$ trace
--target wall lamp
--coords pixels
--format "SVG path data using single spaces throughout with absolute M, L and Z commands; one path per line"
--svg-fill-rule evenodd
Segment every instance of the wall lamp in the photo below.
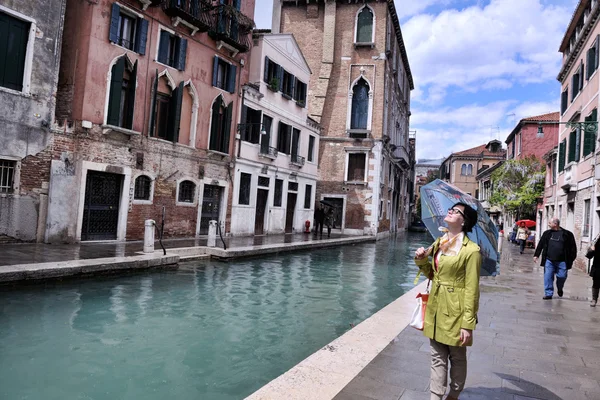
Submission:
M 538 122 L 537 138 L 544 138 L 543 125 L 550 125 L 563 124 L 568 128 L 575 129 L 579 129 L 585 132 L 598 132 L 598 121 L 588 121 L 578 122 L 571 121 L 567 122 Z

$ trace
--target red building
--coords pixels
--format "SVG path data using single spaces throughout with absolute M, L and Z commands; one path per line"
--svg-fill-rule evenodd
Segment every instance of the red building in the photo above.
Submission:
M 159 219 L 166 207 L 165 237 L 193 236 L 207 232 L 209 220 L 218 220 L 225 229 L 234 164 L 232 158 L 236 123 L 239 115 L 240 85 L 248 81 L 248 52 L 252 45 L 254 0 L 234 0 L 215 2 L 200 0 L 133 0 L 94 2 L 67 0 L 58 89 L 46 241 L 119 240 L 143 238 L 144 219 Z
M 542 160 L 544 155 L 550 150 L 557 146 L 558 142 L 558 123 L 560 116 L 559 111 L 521 119 L 506 139 L 507 149 L 507 159 L 521 159 L 533 154 L 538 160 Z M 538 134 L 539 122 L 543 123 L 543 134 Z

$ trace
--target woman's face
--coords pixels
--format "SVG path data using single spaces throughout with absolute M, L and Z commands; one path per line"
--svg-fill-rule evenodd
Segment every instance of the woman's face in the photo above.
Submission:
M 464 217 L 464 205 L 456 205 L 449 209 L 447 214 L 444 220 L 447 223 L 449 227 L 452 226 L 457 227 L 462 226 L 465 220 Z

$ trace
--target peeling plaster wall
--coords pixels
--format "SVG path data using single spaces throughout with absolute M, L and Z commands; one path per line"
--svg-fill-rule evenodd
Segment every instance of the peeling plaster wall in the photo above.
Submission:
M 45 214 L 39 215 L 39 209 L 45 209 L 44 201 L 48 190 L 52 134 L 49 128 L 54 114 L 56 87 L 66 0 L 49 0 L 38 2 L 23 0 L 6 0 L 1 3 L 0 11 L 13 17 L 30 21 L 33 40 L 29 40 L 25 71 L 25 81 L 29 80 L 29 87 L 25 86 L 22 92 L 0 87 L 0 137 L 2 141 L 0 148 L 0 159 L 15 161 L 17 165 L 14 178 L 14 189 L 12 193 L 3 194 L 0 198 L 0 236 L 3 241 L 35 241 L 39 228 L 43 230 Z

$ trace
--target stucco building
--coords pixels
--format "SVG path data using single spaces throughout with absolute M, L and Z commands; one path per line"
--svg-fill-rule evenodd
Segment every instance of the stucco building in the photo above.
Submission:
M 48 187 L 50 179 L 50 165 L 53 137 L 50 127 L 54 116 L 55 101 L 66 0 L 50 0 L 41 3 L 21 0 L 8 0 L 0 4 L 0 110 L 0 207 L 0 242 L 29 241 L 43 241 L 48 202 Z
M 237 0 L 215 3 L 198 0 L 171 1 L 133 0 L 98 2 L 67 1 L 65 31 L 58 89 L 59 105 L 56 109 L 55 140 L 49 191 L 50 200 L 46 241 L 119 240 L 142 238 L 146 218 L 160 221 L 163 206 L 166 210 L 165 237 L 192 236 L 208 232 L 208 220 L 216 219 L 227 232 L 228 208 L 234 171 L 233 155 L 235 127 L 240 111 L 240 82 L 248 81 L 247 65 L 252 41 L 254 0 Z
M 598 181 L 597 130 L 599 95 L 599 82 L 600 26 L 597 21 L 600 16 L 600 5 L 598 1 L 583 0 L 578 3 L 559 48 L 563 56 L 562 65 L 557 78 L 561 85 L 561 104 L 560 129 L 557 143 L 558 147 L 556 167 L 556 174 L 548 173 L 546 185 L 546 202 L 543 219 L 547 220 L 550 216 L 558 217 L 561 221 L 561 225 L 573 232 L 581 253 L 574 265 L 582 270 L 586 268 L 584 254 L 590 241 L 599 230 L 599 200 Z M 581 124 L 569 125 L 569 123 L 591 122 L 585 130 Z
M 507 159 L 522 159 L 530 156 L 534 156 L 541 161 L 546 153 L 556 146 L 558 138 L 560 112 L 553 112 L 521 119 L 505 140 L 507 147 Z M 541 123 L 542 131 L 538 131 Z
M 314 203 L 318 174 L 319 125 L 307 116 L 306 99 L 311 72 L 292 34 L 273 34 L 257 31 L 254 36 L 255 45 L 252 50 L 248 84 L 243 87 L 243 104 L 236 146 L 236 160 L 231 219 L 231 235 L 290 233 L 303 231 L 306 219 L 313 223 Z
M 460 189 L 476 198 L 479 198 L 479 185 L 476 176 L 485 169 L 493 166 L 506 158 L 506 151 L 499 140 L 493 140 L 485 144 L 462 151 L 453 153 L 443 161 L 440 167 L 440 175 L 441 179 L 452 184 Z
M 312 71 L 308 96 L 308 115 L 322 126 L 322 132 L 319 153 L 319 178 L 316 201 L 324 200 L 336 206 L 335 228 L 346 234 L 366 234 L 381 237 L 406 227 L 409 222 L 410 209 L 413 204 L 414 152 L 409 136 L 410 92 L 414 86 L 400 27 L 393 0 L 355 3 L 336 1 L 322 1 L 310 2 L 290 0 L 275 0 L 273 14 L 273 32 L 293 33 Z

